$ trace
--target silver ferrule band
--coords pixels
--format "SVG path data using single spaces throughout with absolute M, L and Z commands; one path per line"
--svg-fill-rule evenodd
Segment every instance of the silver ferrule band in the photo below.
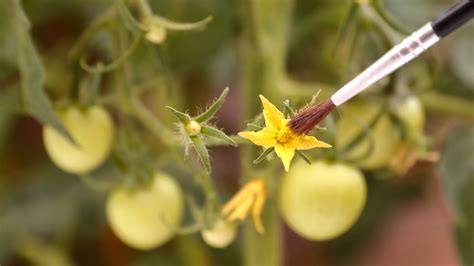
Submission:
M 399 44 L 394 47 L 364 71 L 340 89 L 331 97 L 332 102 L 337 106 L 340 105 L 353 97 L 363 90 L 370 86 L 399 68 L 432 46 L 440 40 L 434 31 L 430 23 L 428 23 L 408 37 L 406 38 Z

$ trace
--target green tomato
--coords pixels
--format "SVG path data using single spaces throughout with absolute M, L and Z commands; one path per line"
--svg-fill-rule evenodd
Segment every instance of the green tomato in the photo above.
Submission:
M 400 141 L 401 136 L 399 131 L 391 121 L 388 115 L 384 114 L 370 130 L 373 141 L 373 148 L 369 154 L 366 154 L 370 147 L 370 142 L 367 137 L 362 140 L 348 152 L 347 157 L 351 160 L 355 160 L 357 165 L 363 169 L 370 170 L 380 168 L 387 165 L 397 146 Z M 335 142 L 338 149 L 341 149 L 345 147 L 366 128 L 368 128 L 370 124 L 379 112 L 381 107 L 380 105 L 368 102 L 352 102 L 345 105 L 342 109 L 342 116 L 338 121 L 336 127 L 337 133 Z
M 279 195 L 279 206 L 283 218 L 290 228 L 303 237 L 312 240 L 327 240 L 335 238 L 348 231 L 357 220 L 361 213 L 365 204 L 367 191 L 365 179 L 360 171 L 353 167 L 339 163 L 330 163 L 319 161 L 309 165 L 302 161 L 298 161 L 287 175 L 283 178 Z
M 93 170 L 105 161 L 110 152 L 113 140 L 113 123 L 111 118 L 107 111 L 102 107 L 98 106 L 94 106 L 86 110 L 82 110 L 74 106 L 72 106 L 58 112 L 58 117 L 77 143 L 77 145 L 72 144 L 51 126 L 45 126 L 43 129 L 43 140 L 47 153 L 53 162 L 61 169 L 67 172 L 78 174 L 82 174 Z
M 181 223 L 183 212 L 183 197 L 181 189 L 178 183 L 171 177 L 163 173 L 157 173 L 149 186 L 139 190 L 130 190 L 122 187 L 115 190 L 108 197 L 106 208 L 106 213 L 109 225 L 118 238 L 131 247 L 143 250 L 147 250 L 155 248 L 163 244 L 172 238 L 175 234 L 175 230 Z
M 212 228 L 204 230 L 201 233 L 202 237 L 207 244 L 212 247 L 217 248 L 226 248 L 229 244 L 233 242 L 236 236 L 236 226 L 233 224 L 226 221 L 219 217 L 215 223 Z
M 425 125 L 426 117 L 424 109 L 422 104 L 418 98 L 414 96 L 410 96 L 402 101 L 396 109 L 396 113 L 406 126 L 407 134 L 408 139 L 415 141 L 419 139 L 423 134 L 423 130 Z

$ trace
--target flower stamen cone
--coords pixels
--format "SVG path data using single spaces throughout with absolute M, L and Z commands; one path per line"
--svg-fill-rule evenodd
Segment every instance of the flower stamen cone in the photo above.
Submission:
M 262 95 L 259 95 L 263 108 L 263 112 L 265 123 L 265 127 L 258 132 L 252 131 L 239 132 L 239 136 L 247 139 L 259 146 L 266 148 L 274 148 L 277 155 L 282 161 L 285 171 L 289 172 L 290 163 L 294 156 L 296 150 L 306 150 L 318 147 L 321 148 L 329 148 L 331 145 L 319 140 L 313 136 L 309 136 L 305 134 L 297 134 L 290 129 L 287 125 L 289 121 L 275 106 Z
M 258 233 L 263 234 L 264 232 L 264 228 L 260 217 L 266 197 L 267 192 L 266 185 L 263 179 L 253 179 L 246 184 L 224 205 L 222 210 L 222 214 L 228 221 L 233 222 L 238 220 L 242 221 L 247 217 L 250 211 L 252 211 L 252 216 L 254 223 L 256 229 Z

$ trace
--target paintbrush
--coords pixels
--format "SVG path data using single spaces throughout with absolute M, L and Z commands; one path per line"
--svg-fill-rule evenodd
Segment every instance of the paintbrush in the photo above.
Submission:
M 344 103 L 365 89 L 404 65 L 435 44 L 444 37 L 466 23 L 474 17 L 474 0 L 461 0 L 452 7 L 433 21 L 428 23 L 398 44 L 360 74 L 336 92 L 329 98 L 317 104 L 312 105 L 300 111 L 292 117 L 288 124 L 292 131 L 298 134 L 306 134 L 315 126 L 321 122 L 335 107 Z

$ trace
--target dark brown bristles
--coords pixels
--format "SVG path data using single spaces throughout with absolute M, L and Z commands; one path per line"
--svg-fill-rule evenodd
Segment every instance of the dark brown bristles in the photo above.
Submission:
M 330 99 L 326 99 L 318 104 L 313 105 L 306 108 L 302 110 L 296 114 L 292 117 L 288 124 L 289 128 L 296 134 L 305 134 L 309 132 L 312 128 L 320 123 L 335 107 L 334 103 Z

